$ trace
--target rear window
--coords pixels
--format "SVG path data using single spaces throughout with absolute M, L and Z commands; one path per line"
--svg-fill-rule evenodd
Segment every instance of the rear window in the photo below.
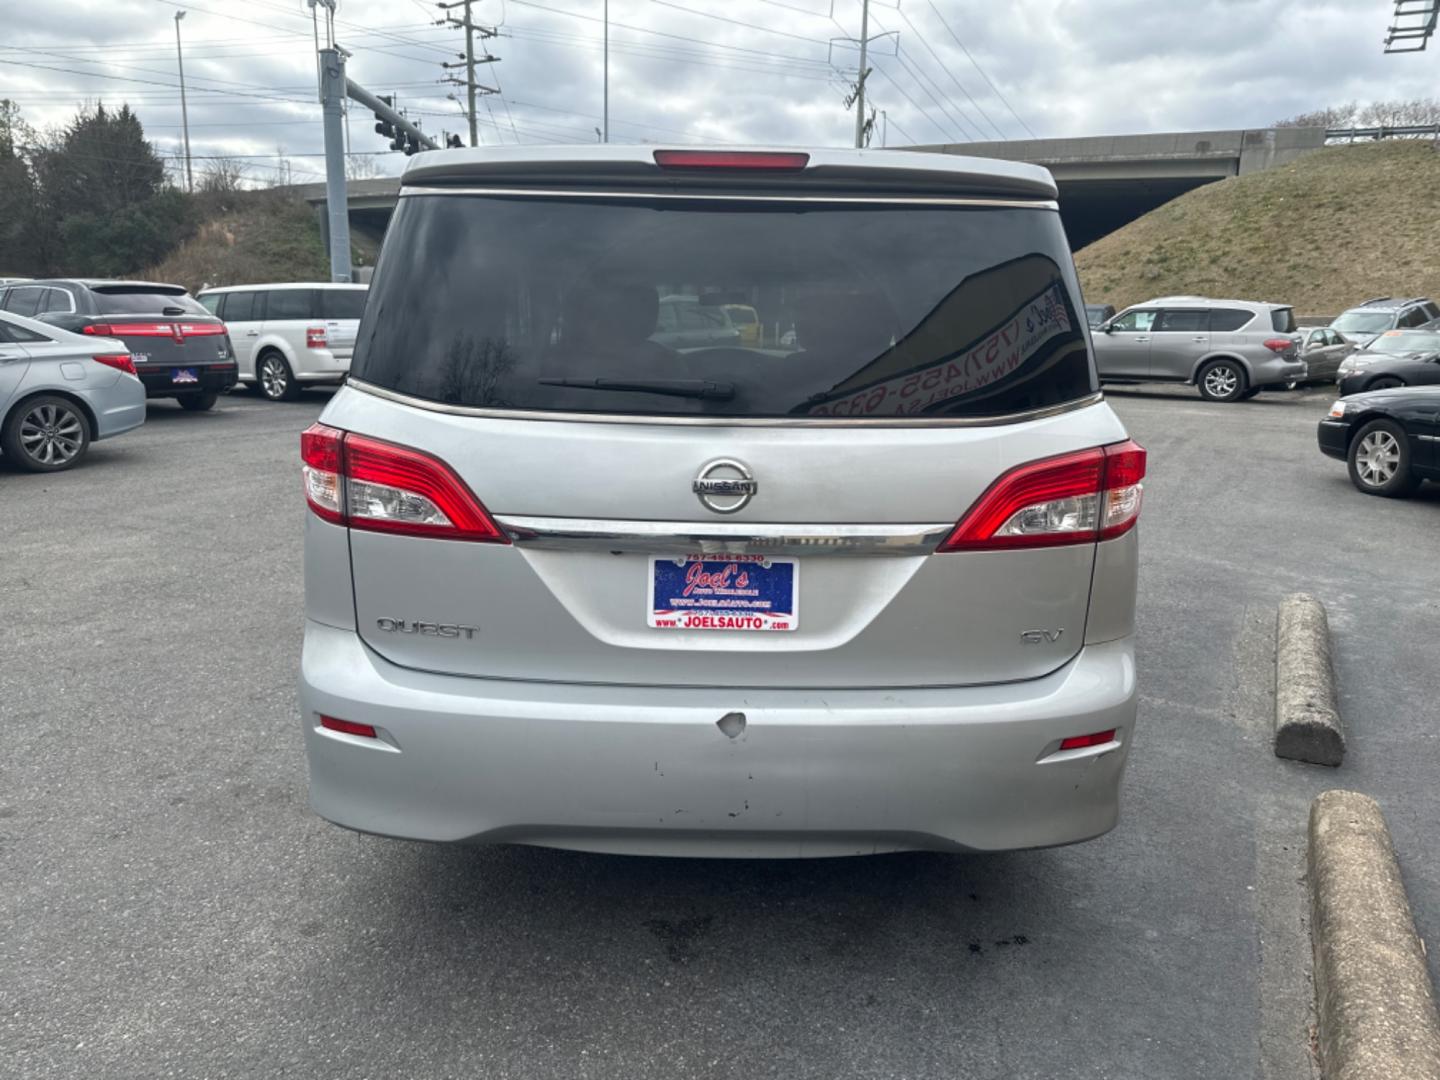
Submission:
M 1045 210 L 853 203 L 494 197 L 479 195 L 405 196 L 392 223 L 361 326 L 352 373 L 358 379 L 408 395 L 455 405 L 543 411 L 742 417 L 995 416 L 1073 401 L 1096 391 L 1070 257 L 1058 215 Z M 737 305 L 755 309 L 759 332 L 740 333 L 726 308 Z
M 319 291 L 319 318 L 331 320 L 358 320 L 362 316 L 366 300 L 366 291 L 357 289 L 328 289 Z
M 1253 312 L 1240 309 L 1212 309 L 1211 313 L 1210 328 L 1212 332 L 1227 332 L 1239 330 L 1246 325 L 1255 317 Z
M 1293 333 L 1297 331 L 1297 325 L 1291 308 L 1278 308 L 1271 311 L 1272 328 L 1277 332 L 1284 333 Z
M 205 307 L 184 292 L 172 292 L 140 287 L 105 287 L 92 289 L 98 313 L 105 315 L 128 314 L 161 314 L 165 308 L 179 308 L 183 313 L 204 315 L 208 313 Z
M 226 322 L 242 322 L 253 321 L 261 317 L 259 301 L 264 294 L 253 291 L 243 291 L 225 294 L 219 313 Z

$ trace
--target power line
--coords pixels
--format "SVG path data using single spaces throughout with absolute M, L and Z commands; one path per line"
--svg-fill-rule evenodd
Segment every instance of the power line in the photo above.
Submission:
M 925 34 L 920 31 L 902 8 L 897 7 L 898 13 L 939 66 L 996 133 L 1003 140 L 1006 136 L 959 80 L 930 44 Z M 976 123 L 975 128 L 983 134 L 983 129 Z
M 1039 137 L 1019 115 L 970 53 L 942 15 L 932 0 L 926 0 L 929 7 L 984 80 L 996 96 L 1025 131 L 1033 138 Z
M 685 7 L 670 0 L 650 0 L 651 3 L 701 17 L 707 18 L 756 31 L 821 45 L 829 47 L 829 42 L 823 39 L 813 38 L 759 25 L 704 11 Z

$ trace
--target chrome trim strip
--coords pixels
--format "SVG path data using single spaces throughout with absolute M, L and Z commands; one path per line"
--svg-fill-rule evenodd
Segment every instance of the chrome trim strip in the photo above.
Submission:
M 639 416 L 622 414 L 550 412 L 535 410 L 499 409 L 453 405 L 414 397 L 384 388 L 350 375 L 344 384 L 348 387 L 398 404 L 428 411 L 460 416 L 508 420 L 645 425 L 665 425 L 719 427 L 867 427 L 871 428 L 976 427 L 996 427 L 1042 419 L 1093 406 L 1105 400 L 1101 391 L 1070 402 L 1033 410 L 990 417 L 888 417 L 876 418 L 786 417 Z
M 1050 210 L 1058 211 L 1058 201 L 1051 199 L 1019 199 L 1004 197 L 926 197 L 868 196 L 861 194 L 833 196 L 824 195 L 748 194 L 698 191 L 691 193 L 652 191 L 483 187 L 416 186 L 400 188 L 399 198 L 417 195 L 472 195 L 612 199 L 654 199 L 696 201 L 797 202 L 832 204 L 858 204 L 972 206 Z
M 1426 435 L 1418 435 L 1417 438 L 1421 441 L 1440 442 L 1440 436 Z
M 638 553 L 668 553 L 878 556 L 903 557 L 931 555 L 954 527 L 954 523 L 877 525 L 647 521 L 498 515 L 494 518 L 516 546 L 547 550 L 575 550 Z

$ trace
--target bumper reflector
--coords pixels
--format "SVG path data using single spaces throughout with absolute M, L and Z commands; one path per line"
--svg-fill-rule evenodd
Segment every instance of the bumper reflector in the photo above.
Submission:
M 320 723 L 323 728 L 351 735 L 370 738 L 377 738 L 376 729 L 371 725 L 320 715 Z
M 1115 740 L 1116 728 L 1104 731 L 1080 736 L 1074 736 L 1062 740 L 1059 750 L 1063 751 L 1081 749 L 1104 745 Z

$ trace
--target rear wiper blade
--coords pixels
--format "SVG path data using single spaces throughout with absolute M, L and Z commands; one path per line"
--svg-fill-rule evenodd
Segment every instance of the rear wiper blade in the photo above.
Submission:
M 734 397 L 734 386 L 730 383 L 701 380 L 637 380 L 606 378 L 584 379 L 552 378 L 541 378 L 537 381 L 543 385 L 610 391 L 650 393 L 668 396 L 695 398 L 709 400 L 728 400 Z

